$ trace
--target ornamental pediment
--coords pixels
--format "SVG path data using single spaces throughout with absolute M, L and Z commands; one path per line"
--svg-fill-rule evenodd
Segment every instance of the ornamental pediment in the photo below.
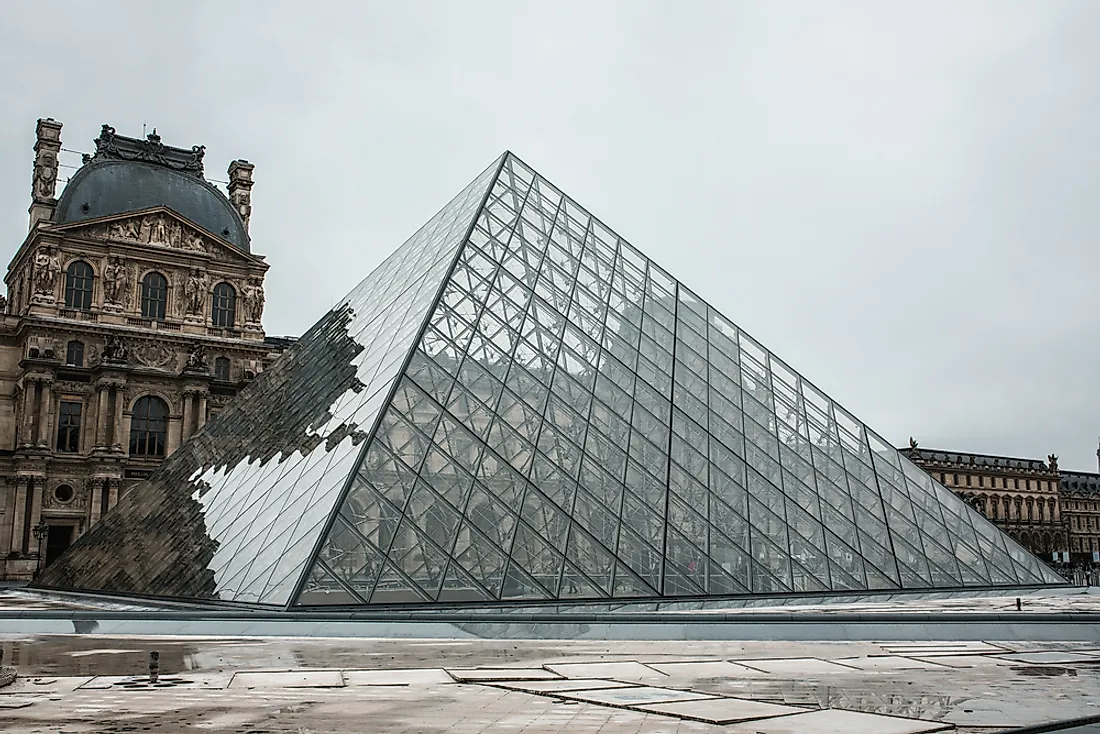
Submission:
M 216 260 L 254 263 L 257 259 L 242 252 L 237 248 L 195 225 L 166 207 L 157 207 L 141 212 L 57 226 L 56 231 L 92 239 L 129 244 L 137 244 L 186 251 L 209 256 Z

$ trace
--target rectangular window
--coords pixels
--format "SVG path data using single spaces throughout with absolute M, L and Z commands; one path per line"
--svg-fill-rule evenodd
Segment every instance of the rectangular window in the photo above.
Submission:
M 217 357 L 214 361 L 214 376 L 216 380 L 226 382 L 230 381 L 230 359 L 223 357 Z
M 977 485 L 980 487 L 984 487 L 984 480 L 985 480 L 984 476 L 979 476 L 978 479 L 979 484 Z
M 57 439 L 57 450 L 63 452 L 78 452 L 80 448 L 80 428 L 82 404 L 78 402 L 61 400 L 60 405 Z
M 972 476 L 968 474 L 967 476 L 966 474 L 966 486 L 970 487 L 971 485 L 972 487 Z

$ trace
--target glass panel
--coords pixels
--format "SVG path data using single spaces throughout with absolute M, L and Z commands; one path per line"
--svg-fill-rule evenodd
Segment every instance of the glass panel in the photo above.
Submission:
M 514 157 L 505 155 L 397 250 L 155 474 L 76 544 L 96 552 L 67 554 L 43 578 L 89 578 L 90 588 L 109 583 L 108 570 L 123 565 L 130 592 L 287 606 L 622 598 L 905 589 L 1057 582 L 1050 571 L 773 354 Z M 152 512 L 164 514 L 148 557 L 99 563 L 120 551 L 110 528 Z M 143 404 L 131 449 L 163 451 L 168 408 L 151 413 L 152 397 Z M 96 272 L 85 262 L 68 276 L 66 297 L 74 308 L 89 308 Z M 150 313 L 165 302 L 153 282 L 141 306 Z M 215 320 L 232 320 L 232 297 L 221 293 Z

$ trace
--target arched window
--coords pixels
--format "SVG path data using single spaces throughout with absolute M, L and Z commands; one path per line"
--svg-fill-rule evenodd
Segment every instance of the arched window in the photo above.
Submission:
M 167 293 L 167 279 L 161 274 L 155 271 L 146 274 L 142 280 L 141 291 L 141 313 L 143 318 L 155 320 L 164 320 L 166 315 Z
M 165 450 L 168 414 L 168 407 L 162 399 L 154 396 L 144 396 L 135 403 L 132 413 L 129 452 L 131 456 L 165 456 Z
M 214 378 L 219 381 L 228 382 L 230 379 L 230 368 L 231 364 L 229 359 L 225 357 L 217 357 L 214 361 Z
M 235 314 L 236 296 L 234 288 L 228 283 L 222 282 L 214 287 L 212 302 L 212 325 L 216 327 L 231 328 L 235 325 Z
M 82 310 L 90 310 L 92 305 L 92 294 L 94 278 L 94 271 L 88 263 L 81 260 L 77 260 L 70 264 L 66 271 L 65 302 L 66 308 Z
M 80 341 L 74 340 L 68 342 L 66 348 L 66 353 L 65 362 L 67 366 L 84 367 L 84 344 Z

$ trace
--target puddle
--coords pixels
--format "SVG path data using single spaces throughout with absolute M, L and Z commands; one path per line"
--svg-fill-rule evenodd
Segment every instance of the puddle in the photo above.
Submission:
M 0 642 L 3 653 L 4 664 L 15 667 L 23 677 L 97 676 L 108 675 L 148 675 L 149 651 L 160 651 L 160 669 L 163 676 L 191 671 L 191 655 L 196 652 L 196 646 L 187 642 L 172 642 L 148 640 L 148 646 L 141 649 L 130 639 L 126 647 L 107 647 L 101 638 L 68 637 L 24 639 Z
M 1077 673 L 1076 669 L 1056 666 L 1028 666 L 1026 667 L 1014 667 L 1010 669 L 1019 675 L 1033 677 L 1054 677 L 1061 676 L 1076 677 Z

